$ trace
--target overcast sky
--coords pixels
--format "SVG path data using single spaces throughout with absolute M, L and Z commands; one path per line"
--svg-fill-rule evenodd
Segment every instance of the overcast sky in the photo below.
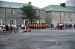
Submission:
M 5 1 L 14 2 L 18 2 L 23 3 L 32 2 L 32 6 L 33 4 L 34 6 L 42 8 L 49 5 L 59 5 L 61 3 L 66 2 L 66 0 L 2 0 L 0 1 Z

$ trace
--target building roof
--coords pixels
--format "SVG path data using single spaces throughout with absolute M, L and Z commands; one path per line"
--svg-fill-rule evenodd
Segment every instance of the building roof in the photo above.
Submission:
M 23 6 L 24 5 L 28 5 L 24 3 L 20 3 L 12 2 L 0 1 L 0 7 L 4 7 L 11 8 L 19 8 Z
M 4 1 L 0 1 L 0 7 L 9 8 L 20 8 L 24 6 L 22 5 L 27 5 L 29 4 L 23 3 L 11 2 Z M 40 9 L 40 8 L 33 6 L 35 9 Z
M 47 11 L 60 11 L 71 12 L 75 12 L 75 7 L 66 6 L 66 7 L 61 6 L 57 5 L 51 5 L 49 6 L 48 6 L 44 8 L 43 9 Z

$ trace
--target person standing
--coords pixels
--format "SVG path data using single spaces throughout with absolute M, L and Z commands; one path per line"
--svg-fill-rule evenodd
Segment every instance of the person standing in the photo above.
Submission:
M 9 29 L 8 25 L 5 25 L 5 31 L 8 32 L 9 30 Z

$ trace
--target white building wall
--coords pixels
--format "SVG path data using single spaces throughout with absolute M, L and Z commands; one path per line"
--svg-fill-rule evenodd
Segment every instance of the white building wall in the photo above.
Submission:
M 44 10 L 40 10 L 40 23 L 45 23 L 46 15 L 45 16 L 45 11 Z
M 39 16 L 41 18 L 38 20 L 37 21 L 36 23 L 45 23 L 46 16 L 46 12 L 47 11 L 43 10 L 36 9 L 36 16 Z
M 68 24 L 71 22 L 73 25 L 75 22 L 75 13 L 71 12 L 50 12 L 50 14 L 48 14 L 48 20 L 50 20 L 49 17 L 50 15 L 52 19 L 52 25 L 53 23 L 56 28 L 57 23 L 61 23 Z
M 72 23 L 75 24 L 75 13 L 72 13 L 71 18 L 72 16 Z
M 47 12 L 46 16 L 46 20 L 49 26 L 52 24 L 52 17 L 51 16 L 53 15 L 52 12 Z
M 52 19 L 52 25 L 53 23 L 55 28 L 58 22 L 59 24 L 60 20 L 60 12 L 54 12 L 50 13 L 53 15 L 51 15 Z
M 70 13 L 69 12 L 65 12 L 65 23 L 69 23 L 70 19 L 69 21 Z

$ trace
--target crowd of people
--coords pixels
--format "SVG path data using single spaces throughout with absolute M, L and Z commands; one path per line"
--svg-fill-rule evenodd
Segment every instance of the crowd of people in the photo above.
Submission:
M 75 28 L 75 24 L 70 24 L 72 23 L 66 24 L 59 23 L 61 24 L 57 24 L 55 28 L 53 23 L 52 25 L 51 23 L 51 28 L 60 29 L 70 29 Z
M 1 26 L 3 30 L 3 32 L 13 32 L 11 33 L 23 32 L 32 31 L 27 29 L 30 29 L 25 26 L 27 25 L 21 24 L 19 25 L 12 25 L 8 26 L 10 25 Z
M 3 30 L 3 33 L 5 31 L 6 32 L 10 32 L 14 33 L 21 32 L 28 32 L 26 31 L 31 32 L 31 28 L 27 26 L 24 24 L 20 24 L 16 25 L 7 25 L 3 26 L 5 25 L 1 26 Z M 70 29 L 75 28 L 75 24 L 70 24 L 72 23 L 66 24 L 65 24 L 59 23 L 61 24 L 57 24 L 55 28 L 54 24 L 50 24 L 52 25 L 50 27 L 54 29 L 61 29 L 59 30 L 66 29 Z

